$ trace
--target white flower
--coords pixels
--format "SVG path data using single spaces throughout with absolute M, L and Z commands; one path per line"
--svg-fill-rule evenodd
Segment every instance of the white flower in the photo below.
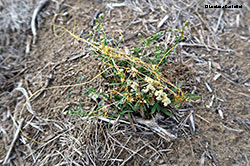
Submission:
M 132 67 L 131 69 L 132 73 L 132 77 L 135 77 L 137 75 L 138 71 L 136 68 Z
M 152 69 L 155 70 L 156 70 L 157 65 L 152 65 Z
M 164 93 L 163 90 L 160 90 L 155 92 L 155 96 L 160 96 Z
M 172 102 L 170 100 L 167 96 L 166 98 L 161 101 L 163 102 L 165 107 Z
M 154 80 L 149 77 L 146 77 L 145 80 L 147 82 L 150 84 L 152 84 Z
M 154 87 L 150 84 L 147 86 L 149 90 L 155 91 L 155 87 Z
M 163 99 L 167 98 L 167 94 L 165 93 L 163 93 L 161 94 Z
M 148 84 L 147 87 L 142 89 L 143 92 L 146 93 L 150 90 L 152 90 L 154 93 L 155 89 L 151 84 Z
M 138 72 L 136 68 L 133 67 L 131 68 L 132 72 Z
M 160 86 L 159 81 L 153 80 L 153 84 L 152 82 L 153 86 L 159 86 L 159 84 Z
M 131 84 L 131 80 L 127 80 L 127 85 L 130 86 Z
M 141 90 L 145 93 L 147 93 L 149 91 L 148 87 L 144 88 Z
M 168 98 L 166 93 L 163 92 L 163 90 L 159 90 L 155 92 L 156 100 L 161 101 L 165 104 L 163 105 L 166 106 L 171 103 L 170 99 Z
M 156 100 L 157 99 L 159 101 L 163 100 L 162 99 L 161 96 L 157 96 Z
M 132 90 L 130 91 L 136 91 L 138 86 L 139 86 L 138 83 L 134 82 L 133 82 L 131 86 Z

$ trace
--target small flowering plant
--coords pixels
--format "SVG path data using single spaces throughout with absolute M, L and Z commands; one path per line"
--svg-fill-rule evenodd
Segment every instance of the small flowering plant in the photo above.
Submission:
M 140 41 L 137 47 L 129 49 L 122 47 L 124 41 L 122 33 L 119 31 L 114 31 L 112 37 L 113 38 L 107 37 L 105 28 L 102 22 L 97 19 L 97 24 L 90 33 L 91 38 L 88 42 L 93 43 L 92 51 L 97 54 L 100 60 L 100 75 L 107 81 L 107 86 L 103 89 L 103 93 L 98 92 L 93 88 L 89 89 L 87 95 L 91 97 L 99 98 L 99 102 L 97 110 L 89 115 L 95 115 L 116 116 L 123 115 L 127 113 L 131 113 L 138 114 L 145 118 L 149 118 L 157 112 L 162 112 L 168 116 L 172 115 L 169 108 L 173 106 L 180 106 L 181 103 L 190 101 L 198 97 L 191 94 L 184 94 L 181 89 L 173 84 L 161 74 L 162 67 L 167 63 L 168 56 L 176 47 L 183 38 L 185 27 L 188 23 L 185 23 L 181 30 L 170 30 L 170 32 L 161 32 L 153 34 L 152 36 L 145 39 L 139 34 Z M 173 41 L 165 41 L 171 37 Z M 118 33 L 118 37 L 114 35 Z M 102 16 L 99 17 L 102 21 Z

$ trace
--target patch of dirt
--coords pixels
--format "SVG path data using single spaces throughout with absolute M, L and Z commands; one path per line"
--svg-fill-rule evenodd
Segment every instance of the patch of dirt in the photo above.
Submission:
M 91 111 L 96 104 L 91 100 L 82 96 L 89 86 L 100 88 L 104 81 L 99 78 L 88 84 L 82 86 L 50 89 L 42 92 L 38 96 L 31 100 L 34 115 L 25 110 L 22 116 L 25 120 L 23 130 L 30 137 L 38 141 L 44 141 L 45 144 L 40 145 L 30 141 L 21 135 L 16 143 L 10 156 L 11 160 L 10 165 L 109 165 L 206 165 L 248 165 L 250 157 L 249 137 L 250 127 L 249 111 L 250 107 L 249 101 L 250 97 L 249 80 L 249 21 L 243 19 L 250 17 L 247 7 L 243 5 L 243 9 L 233 10 L 225 10 L 216 37 L 212 38 L 212 28 L 217 27 L 219 12 L 214 15 L 210 13 L 212 9 L 204 9 L 204 4 L 199 3 L 192 7 L 178 1 L 176 5 L 185 6 L 182 13 L 172 5 L 172 10 L 180 12 L 173 13 L 162 27 L 157 29 L 158 22 L 168 13 L 172 13 L 170 7 L 153 5 L 141 5 L 143 13 L 138 12 L 134 7 L 115 7 L 111 11 L 105 10 L 105 3 L 90 1 L 71 1 L 67 0 L 59 7 L 52 3 L 49 8 L 52 13 L 38 29 L 38 42 L 32 49 L 31 53 L 25 56 L 27 68 L 20 77 L 21 87 L 25 88 L 29 96 L 45 86 L 51 87 L 61 85 L 71 85 L 85 82 L 97 76 L 99 62 L 84 43 L 77 41 L 67 33 L 60 37 L 56 37 L 53 33 L 51 23 L 53 19 L 54 12 L 58 13 L 68 11 L 74 6 L 74 11 L 65 16 L 58 15 L 55 23 L 63 26 L 86 39 L 91 28 L 91 22 L 97 10 L 105 11 L 104 18 L 109 34 L 118 28 L 127 38 L 126 47 L 134 46 L 137 32 L 141 32 L 146 37 L 155 30 L 180 27 L 186 19 L 190 19 L 190 25 L 187 32 L 187 38 L 183 45 L 178 47 L 175 54 L 170 55 L 169 62 L 162 73 L 174 84 L 181 82 L 183 86 L 183 90 L 189 93 L 193 92 L 200 96 L 199 100 L 185 105 L 179 110 L 181 115 L 187 115 L 194 111 L 196 130 L 195 134 L 185 133 L 179 135 L 178 139 L 168 142 L 143 126 L 138 126 L 136 133 L 128 122 L 111 123 L 93 118 L 87 120 L 81 115 L 72 116 L 63 114 L 65 111 L 75 109 L 80 107 L 87 112 Z M 8 110 L 1 112 L 2 117 L 0 135 L 0 160 L 4 160 L 16 129 L 15 124 L 25 99 L 20 92 L 16 91 L 12 93 L 6 93 L 3 100 L 8 106 Z M 239 25 L 227 23 L 232 18 L 240 17 Z M 191 41 L 201 41 L 197 45 Z M 190 123 L 182 123 L 188 127 Z M 77 24 L 74 30 L 74 20 Z M 237 2 L 245 5 L 249 3 Z M 56 33 L 62 33 L 59 29 Z

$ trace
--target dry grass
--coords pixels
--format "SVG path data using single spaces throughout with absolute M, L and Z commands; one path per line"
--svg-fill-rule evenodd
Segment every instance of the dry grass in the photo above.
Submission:
M 27 0 L 22 1 L 18 0 L 12 0 L 8 1 L 1 1 L 0 20 L 0 43 L 1 47 L 0 52 L 1 56 L 0 57 L 0 71 L 1 69 L 0 78 L 0 93 L 6 88 L 10 90 L 14 88 L 9 86 L 7 81 L 15 76 L 19 72 L 20 72 L 24 64 L 22 55 L 25 49 L 25 43 L 26 37 L 24 33 L 29 28 L 31 12 L 34 5 L 31 1 Z
M 25 118 L 23 129 L 33 138 L 44 141 L 46 144 L 38 145 L 28 140 L 21 135 L 17 139 L 14 149 L 9 157 L 11 165 L 19 165 L 25 163 L 29 165 L 141 165 L 159 165 L 163 164 L 192 165 L 230 165 L 234 164 L 243 165 L 249 164 L 249 150 L 247 146 L 249 126 L 248 112 L 249 106 L 249 96 L 247 66 L 249 62 L 249 58 L 243 56 L 248 45 L 237 45 L 236 39 L 240 43 L 249 42 L 247 14 L 250 5 L 246 2 L 237 0 L 237 4 L 243 5 L 243 9 L 230 9 L 226 10 L 214 9 L 205 9 L 204 4 L 213 2 L 193 1 L 166 1 L 162 0 L 156 1 L 127 1 L 122 4 L 118 1 L 116 5 L 108 3 L 96 4 L 114 8 L 106 11 L 106 21 L 112 33 L 112 26 L 120 27 L 120 31 L 125 35 L 132 35 L 127 40 L 128 45 L 134 45 L 133 35 L 139 31 L 146 36 L 157 30 L 169 27 L 178 28 L 186 21 L 190 22 L 187 39 L 176 51 L 176 55 L 170 57 L 171 67 L 165 69 L 165 74 L 173 83 L 184 82 L 184 91 L 193 92 L 201 96 L 201 100 L 196 103 L 187 104 L 179 110 L 179 114 L 173 119 L 164 119 L 160 116 L 155 117 L 157 124 L 178 134 L 179 140 L 168 142 L 153 132 L 153 130 L 135 120 L 133 127 L 127 118 L 121 119 L 109 119 L 94 117 L 85 120 L 81 116 L 66 117 L 62 114 L 66 107 L 68 101 L 61 97 L 70 90 L 42 92 L 31 104 L 33 110 L 24 114 Z M 0 145 L 4 149 L 0 154 L 2 161 L 6 155 L 8 147 L 14 139 L 13 136 L 19 123 L 17 119 L 21 107 L 25 98 L 15 91 L 9 90 L 13 92 L 2 91 L 0 104 L 2 118 L 0 131 L 2 140 Z M 48 75 L 52 72 L 55 81 L 49 82 L 47 86 L 59 83 L 75 83 L 67 79 L 72 77 L 71 71 L 77 72 L 82 62 L 77 59 L 69 62 L 65 57 L 59 63 L 44 65 L 40 64 L 40 74 Z M 23 94 L 33 92 L 42 84 L 38 80 L 50 79 L 35 73 L 27 72 L 27 77 L 32 79 L 32 84 L 25 81 L 19 88 L 24 87 Z M 96 64 L 87 64 L 94 61 L 93 57 L 87 59 L 83 66 L 89 69 L 84 73 L 93 72 Z M 71 18 L 81 17 L 85 7 L 82 3 Z M 89 111 L 96 104 L 91 102 L 84 108 Z M 78 105 L 76 96 L 69 101 Z M 97 87 L 103 84 L 97 81 L 93 83 Z M 73 43 L 71 39 L 66 37 L 69 45 Z M 83 90 L 75 88 L 76 94 Z M 67 47 L 61 49 L 67 53 Z M 81 28 L 75 31 L 80 34 Z M 196 131 L 197 135 L 191 135 Z M 57 68 L 63 70 L 58 72 Z M 37 67 L 33 70 L 37 72 Z M 56 71 L 59 76 L 55 76 Z M 13 89 L 18 86 L 13 85 Z M 67 57 L 72 58 L 71 54 Z M 54 108 L 63 106 L 59 109 Z M 86 15 L 90 14 L 89 10 Z

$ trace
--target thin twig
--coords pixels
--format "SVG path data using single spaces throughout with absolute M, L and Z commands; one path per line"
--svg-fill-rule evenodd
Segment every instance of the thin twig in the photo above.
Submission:
M 224 10 L 221 10 L 219 18 L 215 29 L 215 34 L 218 30 L 219 26 L 221 22 L 222 17 L 224 13 Z
M 139 149 L 127 158 L 120 166 L 124 166 L 124 164 L 128 161 L 135 155 L 140 151 L 146 147 L 146 145 L 147 147 L 149 143 L 145 145 Z
M 32 16 L 31 24 L 31 28 L 33 36 L 33 44 L 37 43 L 36 42 L 37 36 L 36 21 L 37 16 L 40 11 L 47 3 L 48 2 L 50 1 L 48 0 L 41 0 L 38 5 L 35 9 Z
M 42 88 L 43 90 L 42 90 L 32 99 L 33 101 L 41 95 L 44 91 L 44 89 L 46 89 L 47 88 L 49 84 L 52 79 L 52 75 L 50 72 L 49 76 L 48 76 L 44 86 Z
M 122 148 L 118 154 L 117 155 L 115 159 L 116 160 L 112 160 L 114 161 L 110 164 L 113 165 L 114 163 L 118 158 L 123 151 L 125 146 L 126 146 L 132 137 L 131 135 L 127 140 L 125 144 L 124 143 L 124 147 L 122 147 Z
M 92 19 L 91 23 L 91 27 L 92 29 L 95 25 L 96 23 L 96 19 L 97 20 L 99 16 L 102 12 L 101 10 L 97 10 L 93 18 Z
M 136 155 L 136 152 L 131 149 L 128 148 L 121 143 L 117 140 L 114 138 L 108 133 L 109 137 L 110 138 L 115 142 L 119 144 L 123 149 L 125 149 L 130 153 L 135 153 Z M 144 158 L 142 155 L 138 154 L 138 156 L 141 156 L 139 157 Z
M 221 123 L 221 125 L 225 128 L 229 130 L 237 133 L 241 133 L 245 131 L 244 130 L 236 129 L 235 129 L 228 127 Z
M 168 13 L 167 15 L 164 16 L 162 20 L 161 20 L 157 26 L 158 29 L 161 28 L 161 27 L 166 21 L 169 17 Z
M 85 151 L 88 157 L 93 164 L 95 166 L 97 165 L 95 163 L 89 154 L 88 151 L 88 149 L 85 150 L 87 151 Z
M 65 133 L 75 128 L 76 127 L 72 127 L 68 129 L 63 129 L 63 130 L 56 133 L 51 137 L 46 140 L 45 139 L 45 143 L 41 145 L 41 146 L 36 149 L 35 150 L 33 153 L 37 152 L 38 150 L 41 151 L 43 150 L 39 150 L 55 140 L 59 137 L 63 135 Z M 27 156 L 26 156 L 25 160 L 26 159 L 32 155 L 32 153 Z
M 160 136 L 167 141 L 169 141 L 171 139 L 176 139 L 177 137 L 173 134 L 169 132 L 165 129 L 159 126 L 155 121 L 156 120 L 145 120 L 137 118 L 135 121 L 140 124 L 142 124 L 146 126 L 152 130 L 154 132 Z
M 7 154 L 3 163 L 3 165 L 7 164 L 7 162 L 11 153 L 15 143 L 19 135 L 20 131 L 21 128 L 23 123 L 24 119 L 21 119 L 21 122 L 20 120 L 18 128 L 14 136 L 14 139 L 13 139 L 8 152 L 7 153 Z
M 201 116 L 196 113 L 195 115 L 202 120 L 208 123 L 209 125 L 210 123 L 210 122 Z
M 178 45 L 182 46 L 191 47 L 202 47 L 214 50 L 217 50 L 223 52 L 232 52 L 235 50 L 230 49 L 226 49 L 216 48 L 209 45 L 200 44 L 196 43 L 193 44 L 189 43 L 181 43 Z

